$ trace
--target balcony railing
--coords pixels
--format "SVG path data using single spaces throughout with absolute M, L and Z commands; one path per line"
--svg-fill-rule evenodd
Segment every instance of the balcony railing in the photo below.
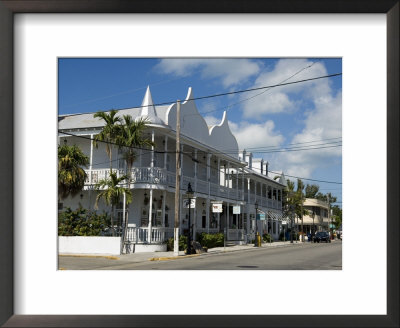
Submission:
M 258 195 L 256 197 L 252 192 L 249 199 L 247 191 L 243 192 L 241 189 L 231 188 L 223 186 L 219 186 L 218 184 L 197 179 L 197 184 L 194 177 L 182 176 L 182 185 L 185 190 L 189 182 L 194 190 L 196 185 L 196 192 L 207 194 L 210 192 L 210 195 L 241 201 L 243 199 L 249 203 L 255 203 L 256 198 L 259 205 L 265 207 L 277 209 L 281 209 L 281 202 L 275 200 L 267 199 Z M 171 187 L 175 187 L 176 177 L 175 173 L 159 167 L 133 167 L 131 174 L 131 183 L 134 184 L 142 183 L 151 184 L 159 184 Z M 87 178 L 85 182 L 86 185 L 94 185 L 103 179 L 109 178 L 109 169 L 98 169 L 96 170 L 86 170 Z M 118 177 L 125 175 L 124 170 L 116 170 Z M 123 181 L 123 183 L 127 183 L 127 181 Z
M 169 238 L 173 237 L 173 228 L 157 227 L 152 227 L 150 237 L 149 234 L 149 227 L 128 227 L 127 232 L 126 241 L 137 244 L 153 244 L 162 243 Z

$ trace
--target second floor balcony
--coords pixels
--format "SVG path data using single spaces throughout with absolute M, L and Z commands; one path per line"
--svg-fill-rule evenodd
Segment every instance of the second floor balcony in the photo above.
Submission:
M 161 185 L 167 187 L 175 188 L 176 178 L 175 172 L 169 171 L 163 168 L 155 167 L 137 167 L 132 168 L 131 177 L 131 188 L 135 188 L 135 185 L 144 184 L 150 184 Z M 243 200 L 243 193 L 241 189 L 233 188 L 222 186 L 217 183 L 205 181 L 201 179 L 183 175 L 181 178 L 181 187 L 186 186 L 191 183 L 193 190 L 198 193 L 202 193 L 202 194 L 222 197 L 240 201 Z M 85 182 L 85 188 L 89 189 L 103 179 L 108 178 L 110 170 L 108 169 L 97 169 L 95 170 L 84 170 L 87 174 L 87 178 Z M 116 171 L 118 177 L 125 175 L 125 170 L 112 170 Z M 129 182 L 125 180 L 121 182 L 126 184 Z

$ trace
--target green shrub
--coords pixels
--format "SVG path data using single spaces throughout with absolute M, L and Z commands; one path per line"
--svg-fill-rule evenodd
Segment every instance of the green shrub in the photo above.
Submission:
M 208 249 L 210 248 L 219 247 L 223 247 L 224 245 L 224 234 L 222 233 L 210 234 L 204 233 L 200 233 L 202 234 L 197 234 L 197 240 L 201 245 L 203 247 Z
M 187 249 L 187 236 L 183 235 L 180 235 L 179 238 L 179 251 L 183 251 Z M 167 251 L 173 251 L 174 249 L 174 237 L 170 237 L 166 242 L 167 246 Z
M 271 235 L 269 234 L 263 234 L 262 239 L 263 237 L 264 242 L 269 242 L 267 243 L 273 242 L 273 239 Z
M 58 236 L 100 236 L 106 234 L 110 227 L 111 220 L 107 213 L 98 214 L 95 212 L 87 210 L 81 207 L 80 207 L 74 211 L 70 208 L 66 208 L 66 210 L 60 213 L 58 219 Z

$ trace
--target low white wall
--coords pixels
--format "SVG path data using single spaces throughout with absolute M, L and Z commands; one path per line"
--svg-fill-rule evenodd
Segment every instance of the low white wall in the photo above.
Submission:
M 120 237 L 77 236 L 59 236 L 59 254 L 101 254 L 120 255 Z
M 167 251 L 167 245 L 165 244 L 136 244 L 134 247 L 134 251 L 135 253 L 150 252 L 163 252 Z

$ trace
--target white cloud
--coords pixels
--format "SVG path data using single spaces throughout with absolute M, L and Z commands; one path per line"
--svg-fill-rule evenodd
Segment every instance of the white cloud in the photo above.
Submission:
M 238 124 L 233 122 L 229 121 L 229 125 L 238 142 L 240 150 L 247 149 L 251 152 L 251 148 L 259 147 L 278 146 L 282 144 L 284 140 L 284 138 L 280 133 L 275 131 L 275 125 L 273 121 L 269 120 L 263 123 L 258 123 L 254 124 L 243 121 Z
M 294 84 L 263 90 L 256 91 L 242 95 L 241 100 L 249 98 L 259 94 L 259 95 L 243 103 L 243 113 L 244 117 L 260 118 L 267 114 L 274 113 L 290 113 L 296 111 L 304 100 L 315 100 L 331 92 L 328 79 L 322 79 L 313 81 Z M 279 84 L 285 81 L 284 83 L 307 79 L 320 76 L 327 75 L 327 71 L 322 63 L 318 62 L 313 63 L 312 61 L 305 59 L 283 59 L 278 61 L 272 70 L 264 72 L 258 76 L 252 88 L 257 88 L 266 86 Z M 294 76 L 288 80 L 287 80 L 290 76 Z M 298 100 L 300 95 L 302 100 Z
M 291 175 L 309 178 L 315 169 L 331 165 L 335 159 L 341 158 L 342 152 L 342 147 L 337 147 L 342 139 L 332 139 L 342 137 L 342 99 L 340 92 L 334 97 L 329 96 L 322 98 L 321 96 L 315 104 L 316 109 L 308 113 L 304 122 L 304 127 L 302 131 L 294 136 L 290 143 L 298 143 L 292 147 L 320 148 L 315 150 L 297 151 L 279 153 L 272 157 L 274 165 L 280 165 L 280 169 Z M 309 143 L 309 141 L 324 140 L 316 142 Z
M 243 121 L 239 124 L 228 120 L 228 123 L 232 133 L 233 133 L 237 140 L 240 150 L 247 149 L 252 152 L 251 148 L 260 147 L 278 146 L 282 144 L 284 140 L 284 138 L 279 132 L 275 131 L 275 126 L 274 122 L 270 120 L 263 123 L 259 123 L 255 124 Z M 204 118 L 209 126 L 220 124 L 222 120 L 210 115 L 204 117 Z
M 219 119 L 211 115 L 208 115 L 204 117 L 205 120 L 208 126 L 213 126 L 221 123 L 221 119 Z
M 246 59 L 163 59 L 155 66 L 155 70 L 159 70 L 161 73 L 172 74 L 179 76 L 188 76 L 192 74 L 197 70 L 199 70 L 202 78 L 215 78 L 219 79 L 224 87 L 229 87 L 247 82 L 250 77 L 258 74 L 261 68 L 261 64 L 255 61 Z

